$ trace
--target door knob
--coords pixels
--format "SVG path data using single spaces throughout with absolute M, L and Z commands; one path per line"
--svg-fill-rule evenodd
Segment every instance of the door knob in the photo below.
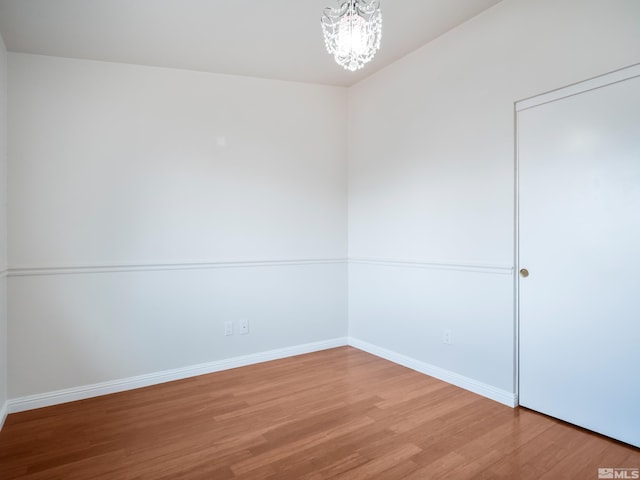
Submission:
M 529 276 L 529 272 L 526 268 L 522 268 L 521 270 L 520 268 L 520 273 L 521 277 L 525 278 Z

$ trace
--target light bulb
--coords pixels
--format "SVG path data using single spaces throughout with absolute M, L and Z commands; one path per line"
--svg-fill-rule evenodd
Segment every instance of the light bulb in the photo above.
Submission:
M 362 17 L 356 14 L 350 14 L 342 18 L 338 30 L 338 51 L 341 56 L 346 56 L 350 54 L 359 55 L 364 55 L 367 50 L 367 45 L 366 22 Z

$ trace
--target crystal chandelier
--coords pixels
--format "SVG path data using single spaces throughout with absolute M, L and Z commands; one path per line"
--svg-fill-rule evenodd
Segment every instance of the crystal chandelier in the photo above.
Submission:
M 369 62 L 380 47 L 382 20 L 379 0 L 344 0 L 338 8 L 326 7 L 321 22 L 327 51 L 333 55 L 338 64 L 351 71 L 355 71 L 363 67 L 365 63 Z

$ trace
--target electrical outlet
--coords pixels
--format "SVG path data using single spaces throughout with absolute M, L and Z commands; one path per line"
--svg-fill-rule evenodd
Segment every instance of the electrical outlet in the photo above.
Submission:
M 444 329 L 443 332 L 443 343 L 449 345 L 451 345 L 453 342 L 453 338 L 452 331 L 449 329 Z
M 248 334 L 249 332 L 249 327 L 248 320 L 246 319 L 242 319 L 238 321 L 239 330 L 239 334 L 241 335 Z
M 224 324 L 224 335 L 227 336 L 233 335 L 233 322 L 231 321 L 226 321 Z

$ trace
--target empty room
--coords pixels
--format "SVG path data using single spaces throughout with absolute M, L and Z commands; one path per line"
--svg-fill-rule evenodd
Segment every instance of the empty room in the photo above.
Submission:
M 640 0 L 0 0 L 0 480 L 18 480 L 196 480 L 640 479 Z

